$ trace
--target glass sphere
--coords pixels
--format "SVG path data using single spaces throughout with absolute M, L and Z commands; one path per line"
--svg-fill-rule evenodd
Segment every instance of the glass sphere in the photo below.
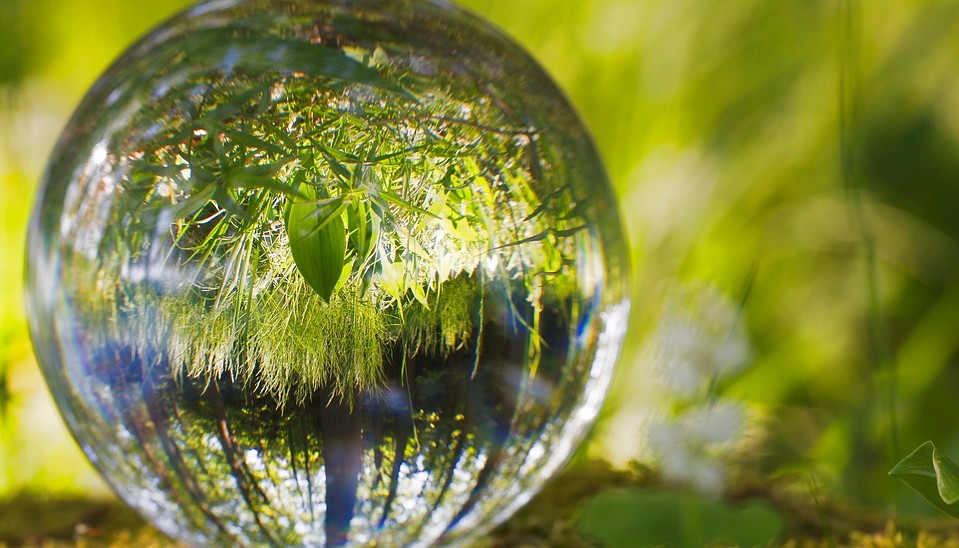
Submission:
M 128 50 L 92 87 L 66 128 L 49 164 L 29 233 L 28 297 L 34 346 L 54 397 L 79 444 L 121 497 L 169 535 L 197 545 L 389 545 L 458 543 L 495 525 L 524 503 L 568 458 L 599 412 L 622 341 L 627 314 L 626 249 L 610 185 L 586 130 L 554 84 L 522 50 L 476 17 L 438 0 L 213 0 L 170 19 Z

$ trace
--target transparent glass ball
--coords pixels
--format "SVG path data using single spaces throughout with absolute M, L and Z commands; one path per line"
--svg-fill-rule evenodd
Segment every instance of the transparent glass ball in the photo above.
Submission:
M 588 133 L 554 84 L 522 50 L 476 17 L 438 0 L 216 0 L 198 5 L 166 22 L 128 50 L 95 84 L 71 119 L 52 157 L 29 232 L 28 299 L 35 348 L 52 392 L 79 444 L 121 497 L 169 535 L 197 545 L 408 545 L 461 542 L 499 523 L 527 500 L 569 457 L 599 412 L 625 332 L 627 253 L 613 194 Z

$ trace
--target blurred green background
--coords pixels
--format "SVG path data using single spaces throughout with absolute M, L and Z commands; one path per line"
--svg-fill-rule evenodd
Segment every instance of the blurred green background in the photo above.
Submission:
M 584 457 L 604 459 L 619 467 L 658 466 L 648 438 L 656 423 L 694 400 L 664 398 L 661 377 L 669 375 L 669 338 L 658 337 L 674 296 L 733 301 L 748 349 L 734 373 L 721 375 L 703 398 L 737 402 L 747 417 L 727 471 L 731 487 L 739 477 L 766 478 L 808 493 L 810 486 L 864 509 L 891 511 L 897 499 L 907 516 L 930 511 L 916 496 L 898 490 L 886 473 L 899 458 L 929 438 L 951 455 L 959 455 L 959 335 L 959 3 L 950 1 L 728 0 L 464 0 L 458 2 L 491 20 L 533 53 L 567 92 L 593 132 L 621 201 L 634 263 L 632 326 L 614 392 Z M 40 174 L 60 129 L 86 89 L 129 42 L 189 2 L 182 0 L 0 0 L 0 337 L 0 500 L 21 492 L 108 494 L 61 424 L 36 367 L 27 334 L 22 292 L 25 228 Z

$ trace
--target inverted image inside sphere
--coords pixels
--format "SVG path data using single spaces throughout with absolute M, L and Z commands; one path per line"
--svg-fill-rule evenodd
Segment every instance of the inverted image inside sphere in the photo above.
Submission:
M 591 140 L 560 92 L 527 55 L 477 18 L 441 2 L 409 1 L 248 1 L 203 3 L 160 26 L 123 55 L 92 88 L 67 127 L 51 160 L 31 227 L 28 257 L 29 303 L 34 344 L 51 389 L 79 443 L 120 495 L 169 535 L 200 545 L 398 545 L 460 542 L 504 520 L 565 462 L 599 410 L 624 333 L 626 254 L 614 199 Z

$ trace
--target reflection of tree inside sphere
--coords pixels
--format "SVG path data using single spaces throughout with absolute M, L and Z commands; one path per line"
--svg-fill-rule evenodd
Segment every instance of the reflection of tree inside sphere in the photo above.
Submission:
M 403 0 L 352 1 L 210 1 L 166 23 L 128 51 L 95 85 L 69 124 L 51 162 L 31 231 L 28 265 L 33 332 L 40 360 L 62 411 L 83 448 L 123 498 L 171 535 L 202 545 L 388 545 L 458 541 L 505 518 L 565 461 L 598 411 L 625 326 L 625 249 L 610 189 L 588 136 L 553 84 L 524 53 L 470 15 L 438 3 Z

